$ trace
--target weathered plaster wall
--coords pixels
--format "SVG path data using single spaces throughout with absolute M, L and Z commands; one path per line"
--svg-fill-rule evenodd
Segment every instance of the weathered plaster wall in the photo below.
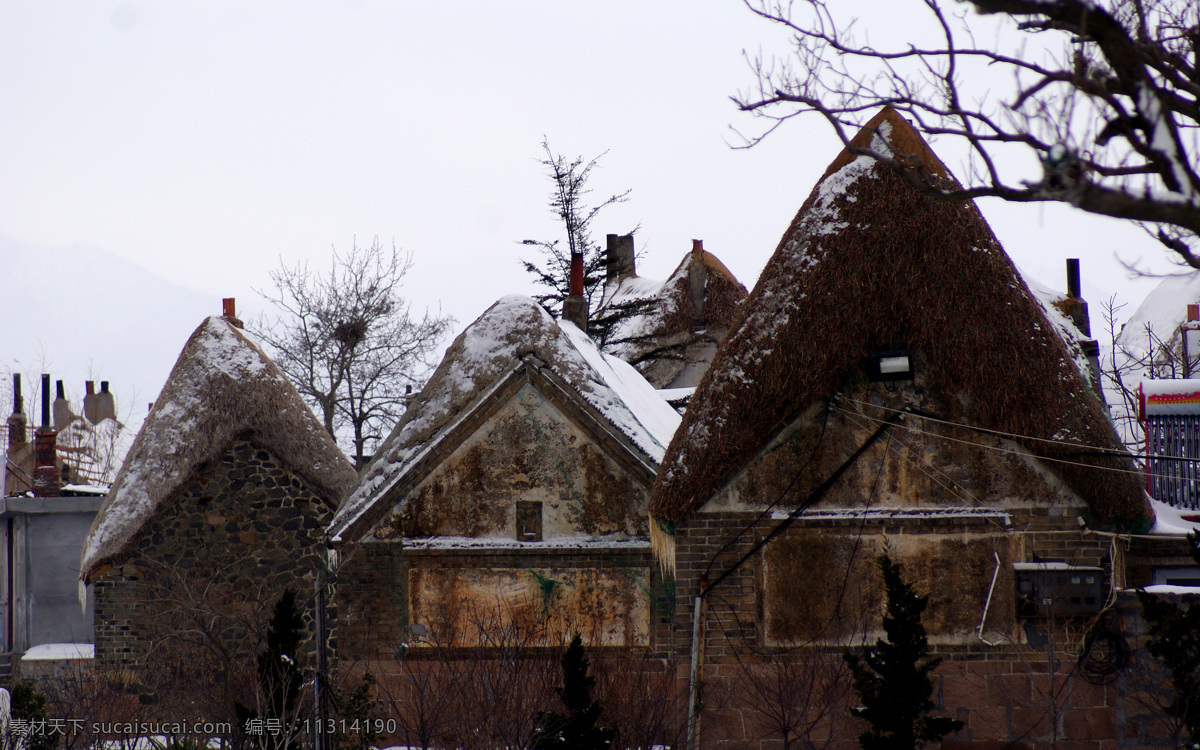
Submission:
M 394 672 L 392 664 L 407 653 L 422 659 L 417 652 L 433 644 L 442 647 L 474 646 L 517 636 L 536 646 L 560 644 L 563 635 L 578 631 L 591 646 L 644 648 L 652 645 L 654 628 L 670 618 L 675 603 L 673 595 L 653 565 L 650 550 L 644 547 L 605 549 L 551 549 L 541 548 L 405 550 L 398 541 L 369 541 L 347 548 L 342 554 L 336 586 L 338 655 L 343 664 L 365 664 L 378 673 Z M 423 626 L 420 637 L 409 628 L 412 624 Z
M 1052 466 L 1034 459 L 1023 447 L 1003 438 L 909 415 L 903 418 L 851 465 L 840 481 L 826 492 L 814 507 L 851 508 L 855 507 L 990 506 L 1010 507 L 1059 505 L 1080 508 L 1085 504 L 1054 475 Z M 709 510 L 754 508 L 806 498 L 851 457 L 894 411 L 909 405 L 936 415 L 953 415 L 963 408 L 956 402 L 931 396 L 918 387 L 889 392 L 881 385 L 861 384 L 847 389 L 844 399 L 834 406 L 818 401 L 791 421 L 762 453 L 744 466 L 704 507 Z
M 516 501 L 540 501 L 543 505 L 543 538 L 584 535 L 610 535 L 647 536 L 647 484 L 601 448 L 577 425 L 528 383 L 470 436 L 410 492 L 399 515 L 387 516 L 373 532 L 377 538 L 451 536 L 516 538 Z
M 486 642 L 491 630 L 512 625 L 529 633 L 542 632 L 549 643 L 558 643 L 578 631 L 589 646 L 648 646 L 650 625 L 649 570 L 644 567 L 567 567 L 557 564 L 549 566 L 510 568 L 465 568 L 415 567 L 409 570 L 410 621 L 426 624 L 441 643 L 472 645 Z
M 184 643 L 206 643 L 214 649 L 252 657 L 261 648 L 259 632 L 284 589 L 296 589 L 309 631 L 313 632 L 312 599 L 323 547 L 323 533 L 333 512 L 297 478 L 267 452 L 240 438 L 218 459 L 201 469 L 166 500 L 129 546 L 129 550 L 95 578 L 96 659 L 113 667 L 143 667 L 150 652 L 160 664 L 173 651 L 184 649 Z

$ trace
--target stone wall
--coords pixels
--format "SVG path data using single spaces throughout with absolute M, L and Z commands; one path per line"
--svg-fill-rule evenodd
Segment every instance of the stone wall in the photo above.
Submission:
M 112 561 L 94 580 L 96 659 L 109 668 L 143 668 L 151 657 L 157 666 L 172 658 L 249 659 L 261 649 L 261 634 L 278 598 L 287 587 L 295 590 L 310 634 L 316 632 L 312 607 L 317 572 L 322 562 L 324 530 L 332 516 L 331 508 L 267 452 L 240 438 L 218 459 L 201 468 L 162 504 L 120 557 Z M 309 656 L 316 648 L 310 636 Z

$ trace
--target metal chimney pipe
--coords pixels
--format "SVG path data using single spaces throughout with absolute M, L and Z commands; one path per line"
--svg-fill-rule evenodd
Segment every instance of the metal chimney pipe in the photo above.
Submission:
M 50 406 L 51 402 L 50 396 L 51 376 L 48 374 L 42 374 L 42 392 L 41 427 L 46 428 L 50 428 L 51 410 Z
M 1081 292 L 1080 269 L 1080 262 L 1078 258 L 1068 258 L 1066 261 L 1067 274 L 1068 296 L 1075 299 L 1082 298 Z

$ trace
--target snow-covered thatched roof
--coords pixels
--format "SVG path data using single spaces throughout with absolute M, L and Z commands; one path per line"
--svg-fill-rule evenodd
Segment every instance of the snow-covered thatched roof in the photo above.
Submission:
M 295 388 L 259 347 L 226 318 L 209 317 L 196 329 L 183 349 L 148 417 L 144 422 L 90 530 L 82 553 L 81 566 L 85 580 L 101 565 L 122 553 L 165 500 L 203 465 L 219 457 L 239 435 L 266 450 L 307 483 L 312 491 L 332 507 L 354 481 L 355 470 L 298 394 Z
M 524 296 L 507 296 L 496 302 L 454 340 L 431 379 L 408 409 L 342 503 L 329 529 L 334 542 L 355 534 L 373 514 L 371 509 L 395 503 L 392 491 L 407 479 L 411 470 L 511 374 L 523 366 L 545 368 L 577 394 L 587 409 L 625 439 L 651 471 L 656 469 L 679 421 L 679 416 L 641 375 L 621 359 L 601 353 L 590 339 L 572 323 L 555 321 L 536 301 Z
M 1177 350 L 1179 344 L 1180 328 L 1187 320 L 1187 305 L 1200 303 L 1200 270 L 1164 278 L 1147 296 L 1123 326 L 1117 338 L 1118 348 L 1129 361 L 1118 363 L 1124 365 L 1134 362 L 1149 365 L 1153 359 L 1155 364 L 1161 364 L 1166 358 L 1162 348 Z
M 958 412 L 946 418 L 1009 434 L 1034 456 L 1054 460 L 1057 474 L 1089 505 L 1093 521 L 1119 528 L 1144 528 L 1153 517 L 1129 457 L 1125 455 L 1101 404 L 1039 304 L 1020 277 L 973 202 L 946 202 L 925 195 L 889 167 L 847 148 L 833 161 L 797 214 L 748 299 L 742 317 L 721 346 L 669 448 L 651 497 L 651 514 L 662 521 L 678 521 L 690 515 L 775 438 L 794 414 L 837 393 L 858 372 L 869 352 L 901 345 L 921 354 L 926 387 L 952 396 Z M 851 146 L 888 152 L 951 186 L 958 184 L 914 128 L 894 110 L 886 107 L 855 136 Z
M 732 326 L 748 291 L 715 255 L 704 250 L 696 240 L 693 250 L 687 253 L 667 280 L 661 281 L 630 274 L 608 282 L 605 287 L 603 301 L 596 317 L 601 317 L 623 305 L 646 303 L 643 310 L 619 321 L 609 335 L 612 353 L 635 366 L 660 387 L 671 381 L 687 364 L 676 356 L 658 357 L 654 354 L 665 346 L 681 343 L 680 338 L 691 338 L 696 328 L 726 330 Z M 698 266 L 701 275 L 703 292 L 702 309 L 698 309 L 692 293 L 692 276 Z M 653 374 L 646 369 L 649 365 L 656 365 Z

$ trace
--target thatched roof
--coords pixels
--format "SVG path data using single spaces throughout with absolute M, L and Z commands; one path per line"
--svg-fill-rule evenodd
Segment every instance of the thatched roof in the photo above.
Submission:
M 1071 462 L 1054 464 L 1063 481 L 1090 506 L 1091 521 L 1116 528 L 1142 527 L 1152 516 L 1130 460 L 1083 451 L 1065 441 L 1122 451 L 1103 408 L 973 202 L 945 202 L 924 195 L 887 166 L 845 150 L 833 162 L 794 218 L 746 304 L 743 317 L 719 350 L 669 448 L 651 498 L 651 514 L 662 521 L 678 521 L 690 515 L 771 441 L 802 409 L 829 398 L 861 371 L 861 363 L 871 351 L 906 347 L 923 355 L 927 388 L 953 395 L 962 412 L 945 415 L 953 421 L 1028 437 L 1015 439 L 1036 456 Z M 954 178 L 909 123 L 888 107 L 872 119 L 853 140 L 855 146 L 887 150 L 951 184 Z
M 664 282 L 633 275 L 624 276 L 606 286 L 599 316 L 623 304 L 645 303 L 645 309 L 623 320 L 615 326 L 610 338 L 614 342 L 613 353 L 634 365 L 659 388 L 664 387 L 685 367 L 686 362 L 668 349 L 674 345 L 684 344 L 693 339 L 697 328 L 723 332 L 733 326 L 748 291 L 719 259 L 696 243 L 696 247 L 685 255 L 673 273 Z M 702 309 L 698 309 L 692 294 L 691 278 L 696 267 L 700 268 L 703 287 Z
M 148 417 L 144 422 L 90 530 L 82 553 L 81 567 L 85 580 L 100 565 L 120 554 L 167 498 L 200 468 L 219 457 L 238 436 L 245 436 L 255 445 L 270 452 L 332 508 L 355 479 L 354 469 L 287 379 L 260 348 L 225 318 L 209 317 L 196 329 L 183 349 Z
M 355 533 L 374 515 L 372 509 L 394 503 L 391 491 L 403 483 L 415 466 L 509 374 L 533 360 L 534 366 L 546 368 L 580 396 L 591 412 L 630 442 L 651 471 L 656 470 L 680 417 L 632 367 L 615 357 L 602 354 L 588 337 L 573 324 L 556 320 L 531 298 L 513 295 L 498 300 L 455 339 L 432 377 L 411 405 L 343 501 L 328 531 L 335 542 Z

